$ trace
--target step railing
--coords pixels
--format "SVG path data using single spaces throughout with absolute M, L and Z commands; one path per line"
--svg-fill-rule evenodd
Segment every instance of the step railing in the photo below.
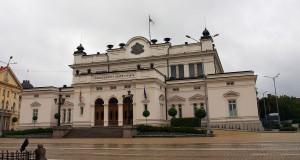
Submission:
M 35 160 L 35 153 L 31 151 L 27 151 L 21 152 L 20 151 L 10 152 L 8 150 L 6 151 L 1 151 L 0 156 L 0 160 Z

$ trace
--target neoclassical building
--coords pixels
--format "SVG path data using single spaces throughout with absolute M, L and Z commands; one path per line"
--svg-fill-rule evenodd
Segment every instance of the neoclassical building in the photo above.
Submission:
M 4 67 L 1 66 L 0 69 L 0 135 L 1 137 L 2 131 L 5 131 L 15 129 L 19 122 L 20 102 L 21 98 L 20 97 L 22 91 L 22 87 L 19 81 L 14 73 L 11 68 L 6 66 Z
M 118 47 L 108 46 L 106 53 L 87 54 L 81 44 L 74 53 L 74 63 L 69 66 L 73 69 L 73 82 L 71 87 L 58 88 L 54 87 L 31 87 L 24 89 L 21 112 L 21 122 L 20 127 L 33 127 L 32 115 L 39 115 L 35 125 L 43 127 L 57 125 L 54 116 L 58 111 L 57 100 L 60 94 L 64 102 L 61 107 L 61 125 L 70 125 L 74 127 L 113 126 L 122 126 L 142 124 L 147 123 L 142 114 L 145 109 L 150 110 L 150 115 L 147 119 L 148 124 L 159 125 L 164 125 L 169 123 L 170 118 L 167 113 L 169 108 L 174 107 L 178 111 L 176 117 L 194 117 L 195 108 L 209 108 L 209 116 L 212 127 L 219 128 L 250 130 L 261 130 L 261 125 L 258 115 L 256 96 L 256 76 L 253 71 L 224 72 L 219 56 L 210 33 L 205 28 L 199 41 L 195 43 L 186 43 L 179 45 L 172 45 L 169 38 L 165 38 L 163 43 L 159 43 L 154 39 L 150 41 L 143 37 L 138 36 L 132 38 L 125 43 L 120 43 Z

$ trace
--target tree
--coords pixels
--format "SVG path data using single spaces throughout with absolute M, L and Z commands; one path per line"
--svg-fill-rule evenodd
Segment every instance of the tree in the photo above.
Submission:
M 177 116 L 177 111 L 175 107 L 171 107 L 168 111 L 168 115 L 172 117 L 173 118 L 175 118 L 176 114 Z
M 143 115 L 146 119 L 146 126 L 147 124 L 147 117 L 150 116 L 150 111 L 146 110 L 144 110 Z
M 32 119 L 34 123 L 34 127 L 35 129 L 35 124 L 38 118 L 37 116 L 33 116 Z
M 13 123 L 16 123 L 18 121 L 17 117 L 13 117 L 12 120 Z
M 200 128 L 201 126 L 201 119 L 205 117 L 206 115 L 206 110 L 205 112 L 204 108 L 201 107 L 201 108 L 195 110 L 195 117 L 199 119 L 200 123 Z
M 59 113 L 55 113 L 54 117 L 57 121 L 58 120 L 60 116 Z
M 278 104 L 280 116 L 281 121 L 282 120 L 295 120 L 300 119 L 300 105 L 295 97 L 284 95 L 278 97 Z M 259 99 L 258 104 L 259 115 L 261 119 L 264 119 L 265 117 L 265 111 L 267 115 L 270 113 L 277 113 L 276 100 L 276 96 L 274 95 L 268 94 L 268 96 L 263 98 Z M 266 106 L 264 109 L 264 101 Z

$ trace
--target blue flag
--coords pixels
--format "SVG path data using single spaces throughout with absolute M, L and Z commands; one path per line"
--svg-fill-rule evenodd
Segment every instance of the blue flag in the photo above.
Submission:
M 144 88 L 144 98 L 147 99 L 147 95 L 145 87 Z

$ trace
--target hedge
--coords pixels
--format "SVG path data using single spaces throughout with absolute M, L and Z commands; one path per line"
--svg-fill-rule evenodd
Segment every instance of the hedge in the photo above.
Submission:
M 153 126 L 152 126 L 141 125 L 137 126 L 137 131 L 142 132 L 161 132 L 176 133 L 180 133 L 197 134 L 206 134 L 206 130 L 202 129 L 203 130 L 198 130 L 191 127 L 175 127 L 161 126 L 163 127 Z
M 284 127 L 280 128 L 280 131 L 295 131 L 299 130 L 295 127 L 289 126 L 291 127 Z
M 171 126 L 174 127 L 201 127 L 201 120 L 197 118 L 174 118 L 172 119 L 171 120 Z
M 38 128 L 36 129 L 31 129 L 23 130 L 13 131 L 5 132 L 5 135 L 23 135 L 36 134 L 51 133 L 51 134 L 53 133 L 53 129 L 51 128 Z

